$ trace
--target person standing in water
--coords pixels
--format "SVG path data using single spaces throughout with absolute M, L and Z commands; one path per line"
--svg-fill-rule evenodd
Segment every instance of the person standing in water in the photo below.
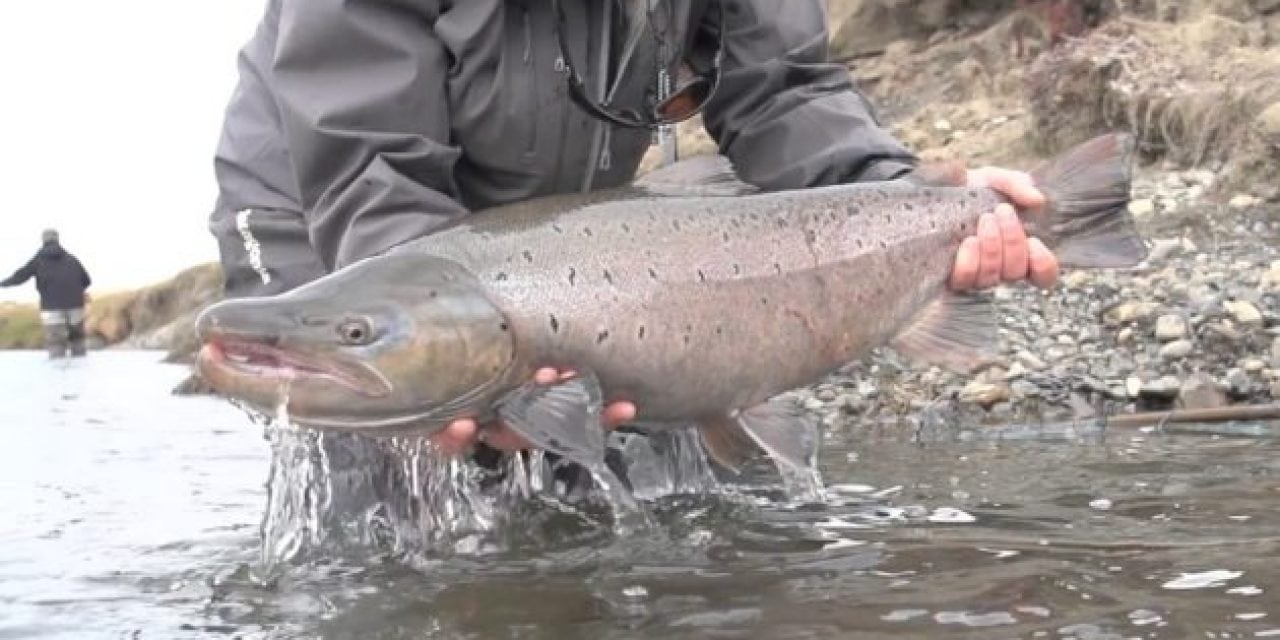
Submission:
M 86 354 L 85 306 L 91 278 L 79 260 L 61 246 L 58 231 L 46 228 L 42 234 L 42 246 L 26 264 L 0 283 L 2 287 L 18 286 L 34 277 L 40 298 L 41 320 L 44 328 L 46 349 L 51 358 L 60 358 L 67 355 L 82 356 Z

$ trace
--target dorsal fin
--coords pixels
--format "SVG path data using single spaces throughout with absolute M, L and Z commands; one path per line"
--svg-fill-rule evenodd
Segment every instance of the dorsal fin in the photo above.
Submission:
M 722 155 L 701 155 L 691 157 L 654 170 L 635 180 L 634 185 L 648 194 L 662 196 L 728 196 L 743 195 L 759 192 L 758 188 L 739 179 L 728 158 Z

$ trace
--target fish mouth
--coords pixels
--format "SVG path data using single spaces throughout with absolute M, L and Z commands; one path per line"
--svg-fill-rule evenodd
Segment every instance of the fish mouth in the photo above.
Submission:
M 332 384 L 369 398 L 380 398 L 389 395 L 392 390 L 390 383 L 379 373 L 363 363 L 346 362 L 329 356 L 321 356 L 275 346 L 261 341 L 232 337 L 219 337 L 206 342 L 197 356 L 197 369 L 216 388 L 227 381 L 256 381 L 277 390 L 282 383 L 291 386 L 313 383 Z

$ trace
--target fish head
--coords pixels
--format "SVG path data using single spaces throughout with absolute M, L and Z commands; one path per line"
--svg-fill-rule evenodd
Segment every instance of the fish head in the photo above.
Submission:
M 207 308 L 197 320 L 197 333 L 202 344 L 196 370 L 217 392 L 261 412 L 274 412 L 283 404 L 291 421 L 314 428 L 389 434 L 430 434 L 457 417 L 482 415 L 502 391 L 515 362 L 515 342 L 504 315 L 486 296 L 474 276 L 454 262 L 402 250 L 363 260 L 278 296 L 225 300 Z

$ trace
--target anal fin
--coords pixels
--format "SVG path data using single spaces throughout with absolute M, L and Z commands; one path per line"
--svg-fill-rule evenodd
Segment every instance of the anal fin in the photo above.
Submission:
M 960 373 L 967 373 L 998 360 L 993 349 L 998 337 L 996 317 L 990 297 L 981 295 L 947 291 L 924 307 L 909 326 L 891 340 L 890 345 L 901 354 L 910 358 L 939 365 Z
M 751 436 L 746 433 L 738 420 L 727 416 L 700 420 L 698 430 L 703 447 L 708 456 L 719 465 L 736 474 L 740 474 L 744 466 L 759 454 L 760 450 Z
M 819 500 L 823 498 L 822 483 L 817 464 L 817 457 L 820 440 L 818 421 L 791 398 L 776 397 L 761 404 L 740 412 L 731 418 L 770 456 L 781 474 L 788 493 L 794 498 L 806 500 Z

